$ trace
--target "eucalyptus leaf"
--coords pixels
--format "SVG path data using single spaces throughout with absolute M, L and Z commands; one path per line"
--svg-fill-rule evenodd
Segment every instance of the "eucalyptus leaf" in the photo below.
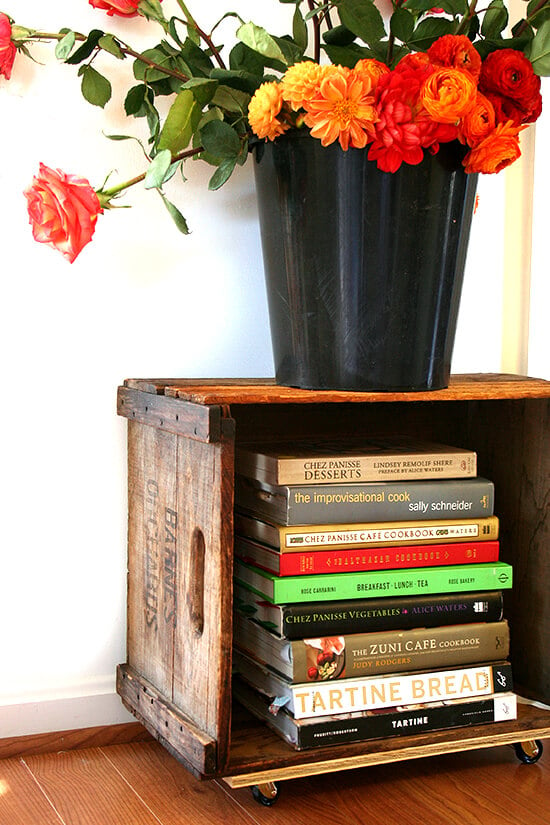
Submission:
M 111 82 L 90 65 L 85 65 L 80 67 L 78 74 L 82 76 L 82 81 L 81 88 L 83 96 L 89 103 L 103 108 L 110 99 L 112 94 Z
M 167 178 L 167 175 L 172 165 L 172 155 L 169 149 L 165 149 L 158 152 L 148 168 L 144 182 L 144 189 L 160 188 Z

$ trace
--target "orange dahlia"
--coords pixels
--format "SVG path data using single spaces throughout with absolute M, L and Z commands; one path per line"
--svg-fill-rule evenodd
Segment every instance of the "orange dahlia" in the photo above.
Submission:
M 326 73 L 328 67 L 324 67 L 312 61 L 304 61 L 295 64 L 288 69 L 282 79 L 282 89 L 283 99 L 289 103 L 294 111 L 304 108 L 306 102 L 312 98 L 317 91 L 322 78 Z
M 466 173 L 497 173 L 514 162 L 521 154 L 519 146 L 519 132 L 526 126 L 517 126 L 511 121 L 499 124 L 467 154 L 463 162 Z
M 281 85 L 274 81 L 264 83 L 257 89 L 249 104 L 248 117 L 251 129 L 258 137 L 273 140 L 289 128 L 289 124 L 277 119 L 283 105 L 283 94 Z
M 370 80 L 373 88 L 375 88 L 381 76 L 385 74 L 389 73 L 390 69 L 387 65 L 373 58 L 366 58 L 358 61 L 355 65 L 353 71 L 357 74 Z
M 430 75 L 424 83 L 420 93 L 420 100 L 423 106 L 434 121 L 442 123 L 456 123 L 471 109 L 475 102 L 477 93 L 476 83 L 468 73 L 450 68 L 440 68 Z
M 321 81 L 317 94 L 305 106 L 307 112 L 304 121 L 311 130 L 311 134 L 321 140 L 322 145 L 326 146 L 338 140 L 344 152 L 350 147 L 363 148 L 374 136 L 374 122 L 377 120 L 371 80 L 343 66 L 332 66 Z

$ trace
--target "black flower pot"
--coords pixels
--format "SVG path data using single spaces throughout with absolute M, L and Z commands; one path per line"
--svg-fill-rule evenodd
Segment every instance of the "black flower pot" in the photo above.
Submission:
M 351 149 L 344 153 L 337 143 L 325 148 L 305 132 L 294 132 L 254 147 L 254 164 L 276 377 L 278 384 L 314 389 L 371 390 L 430 390 L 444 388 L 448 382 L 477 177 L 465 174 L 461 162 L 465 150 L 459 143 L 443 144 L 436 155 L 427 154 L 423 162 L 416 166 L 403 165 L 395 174 L 381 172 L 367 157 L 367 150 Z

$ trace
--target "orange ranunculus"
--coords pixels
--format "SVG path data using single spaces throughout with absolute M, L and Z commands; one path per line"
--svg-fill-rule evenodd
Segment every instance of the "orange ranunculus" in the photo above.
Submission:
M 376 86 L 381 76 L 385 74 L 389 73 L 390 69 L 387 65 L 373 58 L 366 58 L 358 61 L 355 65 L 353 69 L 354 72 L 371 80 L 373 90 Z
M 519 51 L 507 48 L 490 53 L 483 62 L 479 82 L 479 89 L 493 102 L 498 122 L 512 120 L 517 124 L 534 122 L 539 116 L 542 110 L 541 79 L 534 73 L 531 62 Z
M 277 119 L 283 105 L 283 92 L 281 84 L 274 81 L 264 83 L 257 89 L 249 104 L 248 113 L 249 122 L 253 131 L 259 138 L 273 140 L 289 128 L 289 124 Z
M 118 15 L 116 16 L 131 17 L 137 16 L 139 0 L 89 0 L 89 4 L 95 8 L 106 11 L 109 16 Z
M 481 57 L 468 38 L 464 35 L 456 35 L 448 34 L 437 39 L 428 50 L 427 53 L 430 60 L 434 65 L 439 66 L 453 68 L 468 72 L 477 81 L 481 70 Z
M 519 146 L 519 132 L 526 126 L 517 126 L 511 121 L 499 124 L 467 154 L 463 162 L 466 173 L 497 173 L 514 162 L 521 154 Z
M 495 128 L 496 120 L 494 108 L 490 100 L 478 92 L 474 105 L 464 117 L 461 122 L 459 128 L 459 139 L 464 143 L 471 147 L 475 146 Z
M 374 123 L 377 118 L 370 80 L 343 66 L 331 66 L 329 71 L 322 80 L 318 92 L 305 106 L 307 113 L 303 120 L 311 130 L 311 134 L 321 140 L 322 145 L 326 146 L 338 140 L 344 152 L 350 147 L 363 148 L 374 136 Z
M 444 123 L 456 123 L 471 109 L 475 102 L 477 93 L 477 85 L 471 76 L 465 72 L 450 68 L 440 68 L 430 75 L 424 83 L 420 93 L 420 101 L 432 119 L 437 122 Z
M 281 82 L 283 99 L 288 102 L 293 110 L 297 111 L 305 106 L 305 103 L 313 97 L 317 91 L 322 78 L 326 73 L 328 67 L 320 65 L 312 61 L 302 61 L 291 66 L 285 73 Z
M 49 244 L 58 250 L 72 263 L 93 235 L 98 215 L 103 212 L 98 196 L 87 180 L 73 175 L 68 175 L 59 170 L 54 170 L 41 163 L 38 176 L 33 177 L 33 183 L 24 193 L 28 203 L 28 211 L 34 239 L 39 242 Z
M 10 21 L 6 14 L 0 12 L 0 76 L 4 76 L 9 80 L 11 76 L 11 72 L 16 55 L 16 47 L 11 39 L 12 31 Z

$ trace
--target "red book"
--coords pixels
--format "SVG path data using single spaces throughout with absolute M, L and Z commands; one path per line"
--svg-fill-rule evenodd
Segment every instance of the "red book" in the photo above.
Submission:
M 452 543 L 411 546 L 320 550 L 286 553 L 281 553 L 267 546 L 237 535 L 235 539 L 235 556 L 246 562 L 279 576 L 287 576 L 379 570 L 494 562 L 499 560 L 499 541 L 469 541 Z

